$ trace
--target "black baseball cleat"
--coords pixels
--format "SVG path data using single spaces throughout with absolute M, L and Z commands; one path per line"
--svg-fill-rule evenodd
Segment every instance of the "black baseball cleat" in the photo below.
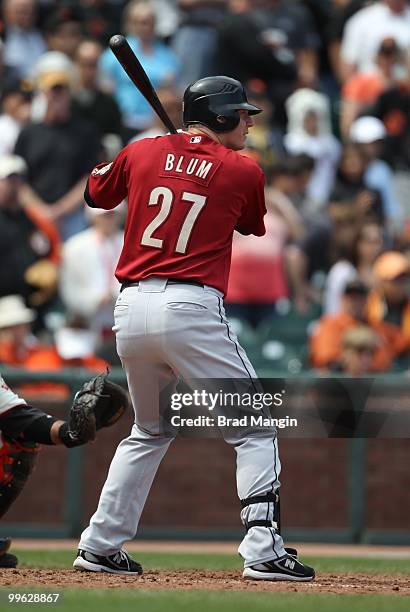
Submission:
M 303 564 L 292 555 L 288 554 L 280 558 L 257 564 L 245 568 L 243 572 L 243 577 L 247 579 L 275 581 L 286 581 L 305 582 L 313 580 L 315 576 L 315 572 L 313 568 Z
M 15 555 L 8 553 L 4 553 L 0 555 L 0 568 L 13 568 L 17 567 L 18 561 L 17 557 Z
M 138 563 L 131 559 L 125 551 L 121 550 L 111 555 L 106 556 L 102 556 L 83 550 L 79 549 L 77 553 L 77 557 L 73 563 L 73 567 L 78 570 L 94 572 L 102 572 L 127 575 L 141 575 L 143 572 L 142 566 Z

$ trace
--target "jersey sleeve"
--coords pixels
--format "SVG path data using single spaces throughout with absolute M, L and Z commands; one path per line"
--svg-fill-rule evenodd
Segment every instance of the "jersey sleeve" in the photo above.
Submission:
M 261 236 L 265 234 L 264 217 L 266 213 L 266 209 L 264 191 L 264 175 L 258 166 L 255 166 L 255 170 L 259 173 L 256 181 L 253 177 L 251 184 L 253 187 L 248 190 L 247 201 L 235 228 L 240 234 L 247 235 L 253 234 L 257 236 Z
M 19 405 L 24 405 L 27 403 L 11 390 L 5 382 L 1 375 L 0 377 L 0 416 L 5 413 L 12 408 Z
M 127 194 L 127 179 L 126 175 L 127 153 L 127 147 L 121 150 L 113 161 L 109 163 L 101 163 L 94 167 L 88 179 L 84 194 L 84 198 L 87 204 L 92 208 L 99 208 L 109 210 L 114 208 L 123 201 Z

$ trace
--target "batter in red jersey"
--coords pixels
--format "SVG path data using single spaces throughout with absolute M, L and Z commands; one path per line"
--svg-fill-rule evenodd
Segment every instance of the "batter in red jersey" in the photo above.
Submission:
M 154 275 L 163 278 L 174 277 L 193 280 L 210 285 L 225 293 L 228 279 L 233 231 L 236 229 L 244 234 L 264 235 L 265 231 L 263 217 L 265 213 L 263 173 L 254 161 L 227 148 L 207 134 L 182 133 L 132 143 L 123 149 L 112 164 L 97 166 L 89 179 L 87 201 L 90 205 L 111 209 L 128 196 L 128 209 L 123 250 L 119 262 L 116 275 L 120 282 L 137 281 Z M 238 133 L 233 140 L 242 146 L 250 121 L 247 111 L 242 110 L 240 123 L 236 129 Z
M 252 116 L 261 110 L 248 103 L 245 91 L 240 82 L 227 77 L 208 77 L 190 85 L 184 95 L 184 133 L 137 141 L 125 147 L 112 163 L 99 165 L 91 173 L 85 195 L 88 206 L 111 210 L 127 197 L 128 207 L 123 250 L 115 273 L 123 288 L 114 309 L 117 350 L 126 374 L 135 413 L 135 421 L 130 436 L 121 442 L 113 459 L 97 510 L 82 535 L 74 567 L 87 571 L 138 574 L 142 569 L 121 547 L 134 537 L 143 508 L 158 466 L 173 438 L 163 434 L 158 421 L 159 397 L 179 379 L 256 379 L 256 373 L 227 321 L 223 305 L 229 274 L 233 231 L 260 236 L 265 233 L 263 218 L 265 214 L 263 173 L 255 162 L 236 153 L 244 147 L 248 130 L 253 124 Z M 224 437 L 235 449 L 237 456 L 237 489 L 242 508 L 241 520 L 247 530 L 238 550 L 244 560 L 244 577 L 253 579 L 307 581 L 314 579 L 314 570 L 302 564 L 291 549 L 285 549 L 279 531 L 278 497 L 280 466 L 275 428 L 267 436 Z

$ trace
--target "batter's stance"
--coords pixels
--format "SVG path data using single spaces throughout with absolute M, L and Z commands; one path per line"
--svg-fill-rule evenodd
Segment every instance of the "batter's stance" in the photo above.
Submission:
M 253 125 L 252 116 L 261 110 L 248 103 L 243 85 L 234 79 L 218 76 L 200 79 L 185 91 L 183 119 L 186 132 L 132 143 L 124 148 L 112 163 L 99 165 L 91 172 L 85 195 L 88 206 L 109 209 L 116 207 L 124 198 L 129 198 L 124 243 L 116 274 L 123 287 L 114 310 L 117 347 L 126 374 L 135 414 L 135 421 L 130 436 L 121 442 L 113 459 L 97 510 L 82 535 L 74 567 L 83 570 L 124 574 L 141 574 L 143 569 L 122 549 L 124 542 L 134 538 L 142 510 L 158 467 L 171 441 L 160 433 L 158 425 L 159 392 L 181 376 L 186 380 L 194 378 L 256 378 L 255 371 L 237 340 L 224 314 L 223 299 L 228 280 L 233 231 L 260 236 L 265 233 L 264 176 L 257 163 L 235 152 L 244 148 L 247 131 Z M 274 429 L 271 436 L 228 439 L 237 452 L 237 489 L 242 508 L 241 519 L 247 530 L 238 550 L 244 561 L 244 577 L 253 579 L 307 581 L 314 579 L 314 570 L 304 565 L 285 549 L 277 527 L 280 463 Z

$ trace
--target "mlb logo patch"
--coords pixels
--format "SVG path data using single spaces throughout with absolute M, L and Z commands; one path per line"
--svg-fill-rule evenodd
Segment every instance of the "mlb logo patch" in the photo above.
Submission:
M 201 136 L 195 136 L 190 139 L 190 144 L 197 144 L 201 142 L 202 138 Z

